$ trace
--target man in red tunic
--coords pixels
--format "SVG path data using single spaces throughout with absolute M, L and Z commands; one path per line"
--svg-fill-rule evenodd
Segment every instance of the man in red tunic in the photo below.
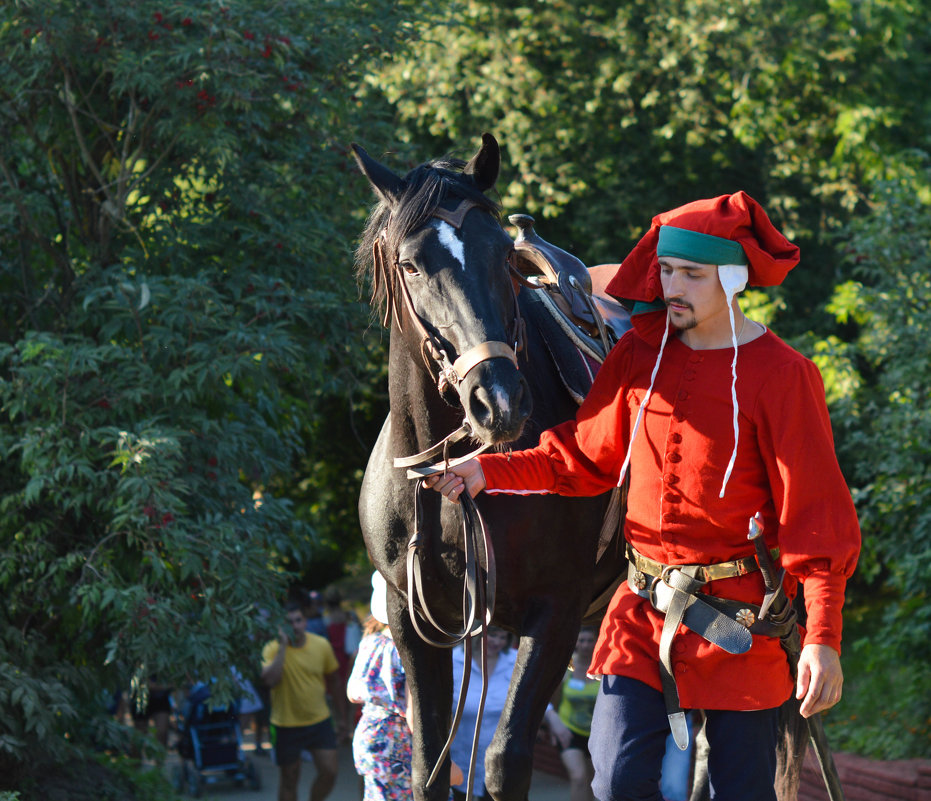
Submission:
M 855 567 L 861 539 L 853 502 L 837 462 L 821 376 L 814 364 L 741 312 L 735 295 L 747 285 L 777 286 L 798 262 L 799 249 L 782 236 L 752 197 L 742 192 L 691 203 L 657 216 L 607 288 L 632 308 L 633 327 L 610 352 L 576 418 L 543 433 L 537 448 L 479 457 L 425 482 L 455 502 L 463 491 L 597 495 L 630 479 L 625 535 L 631 560 L 630 576 L 613 597 L 601 628 L 589 673 L 603 676 L 589 743 L 596 771 L 593 789 L 600 800 L 661 799 L 658 787 L 665 740 L 671 729 L 681 748 L 688 746 L 683 710 L 705 709 L 710 747 L 709 772 L 716 799 L 773 801 L 777 709 L 794 690 L 806 718 L 831 707 L 840 699 L 843 679 L 839 658 L 845 585 Z M 807 624 L 795 682 L 780 642 L 758 617 L 765 589 L 748 536 L 748 523 L 755 516 L 784 576 L 783 587 L 790 600 L 804 583 Z

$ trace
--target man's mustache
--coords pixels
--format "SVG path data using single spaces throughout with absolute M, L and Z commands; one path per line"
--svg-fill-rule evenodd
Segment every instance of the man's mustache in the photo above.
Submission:
M 679 299 L 670 299 L 664 298 L 664 302 L 667 307 L 672 303 L 676 303 L 677 305 L 682 306 L 689 310 L 694 310 L 693 306 L 689 303 Z

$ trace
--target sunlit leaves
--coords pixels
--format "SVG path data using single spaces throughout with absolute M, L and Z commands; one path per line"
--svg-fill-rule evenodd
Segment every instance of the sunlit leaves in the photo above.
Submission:
M 865 381 L 856 393 L 856 405 L 843 407 L 839 422 L 851 431 L 847 446 L 850 464 L 854 465 L 853 486 L 865 539 L 861 568 L 863 575 L 891 592 L 885 608 L 884 636 L 869 645 L 874 659 L 918 667 L 927 664 L 931 611 L 927 589 L 931 576 L 931 361 L 931 206 L 927 193 L 931 182 L 926 159 L 914 161 L 917 169 L 909 180 L 881 183 L 870 198 L 871 212 L 851 225 L 846 245 L 851 270 L 858 280 L 838 286 L 831 306 L 839 317 L 856 321 L 860 331 L 855 347 Z M 923 672 L 925 687 L 914 693 L 909 718 L 925 721 L 929 713 L 927 676 Z

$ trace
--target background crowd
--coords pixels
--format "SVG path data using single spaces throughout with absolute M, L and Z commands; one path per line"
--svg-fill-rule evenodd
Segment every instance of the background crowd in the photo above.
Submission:
M 231 707 L 237 713 L 240 736 L 251 744 L 250 756 L 274 760 L 280 772 L 279 799 L 294 799 L 302 762 L 313 763 L 312 801 L 323 801 L 332 791 L 338 772 L 337 748 L 350 743 L 363 801 L 411 801 L 411 732 L 407 715 L 410 697 L 405 674 L 387 624 L 384 581 L 377 572 L 372 575 L 373 590 L 368 609 L 342 599 L 338 591 L 293 591 L 285 605 L 279 637 L 263 645 L 247 673 L 231 668 L 243 693 Z M 593 771 L 588 750 L 588 738 L 598 681 L 585 676 L 598 631 L 583 625 L 563 681 L 547 711 L 537 739 L 557 747 L 568 778 L 567 801 L 593 801 L 591 782 Z M 155 738 L 167 751 L 180 748 L 192 697 L 203 685 L 198 683 L 185 687 L 162 686 L 154 676 L 142 686 L 114 694 L 111 711 L 119 721 Z M 298 684 L 289 691 L 310 700 L 310 707 L 325 703 L 325 717 L 305 728 L 284 716 L 284 725 L 274 725 L 274 717 L 301 700 L 274 697 L 264 668 L 273 662 L 279 647 L 296 648 L 301 630 L 308 636 L 304 643 L 325 654 L 320 682 Z M 515 664 L 517 643 L 510 633 L 492 625 L 487 633 L 488 690 L 481 723 L 477 733 L 472 780 L 473 798 L 491 801 L 484 784 L 484 754 L 498 724 Z M 450 801 L 463 801 L 467 789 L 481 689 L 481 637 L 474 638 L 468 668 L 463 645 L 453 650 L 454 703 L 466 668 L 471 674 L 460 725 L 451 750 Z M 692 749 L 682 753 L 670 742 L 663 770 L 663 794 L 668 801 L 687 800 L 692 768 Z M 297 746 L 287 741 L 283 765 L 280 746 L 281 729 L 314 728 L 323 720 L 334 737 Z

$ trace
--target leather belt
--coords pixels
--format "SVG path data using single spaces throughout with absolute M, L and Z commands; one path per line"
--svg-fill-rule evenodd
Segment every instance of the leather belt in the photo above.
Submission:
M 697 565 L 698 571 L 696 577 L 705 582 L 745 575 L 760 570 L 754 554 L 741 559 L 707 565 Z M 640 572 L 654 576 L 660 576 L 667 565 L 648 558 L 637 552 L 630 544 L 626 542 L 626 557 Z M 780 552 L 778 547 L 770 550 L 773 560 L 777 560 Z M 675 565 L 679 570 L 692 565 Z
M 660 642 L 660 675 L 670 728 L 677 746 L 685 751 L 690 740 L 675 681 L 671 656 L 672 644 L 680 623 L 730 654 L 746 653 L 752 645 L 752 635 L 782 636 L 782 628 L 759 618 L 759 606 L 715 597 L 700 592 L 707 581 L 744 575 L 759 569 L 754 556 L 712 565 L 664 565 L 641 555 L 627 543 L 628 585 L 633 592 L 646 599 L 665 616 Z

